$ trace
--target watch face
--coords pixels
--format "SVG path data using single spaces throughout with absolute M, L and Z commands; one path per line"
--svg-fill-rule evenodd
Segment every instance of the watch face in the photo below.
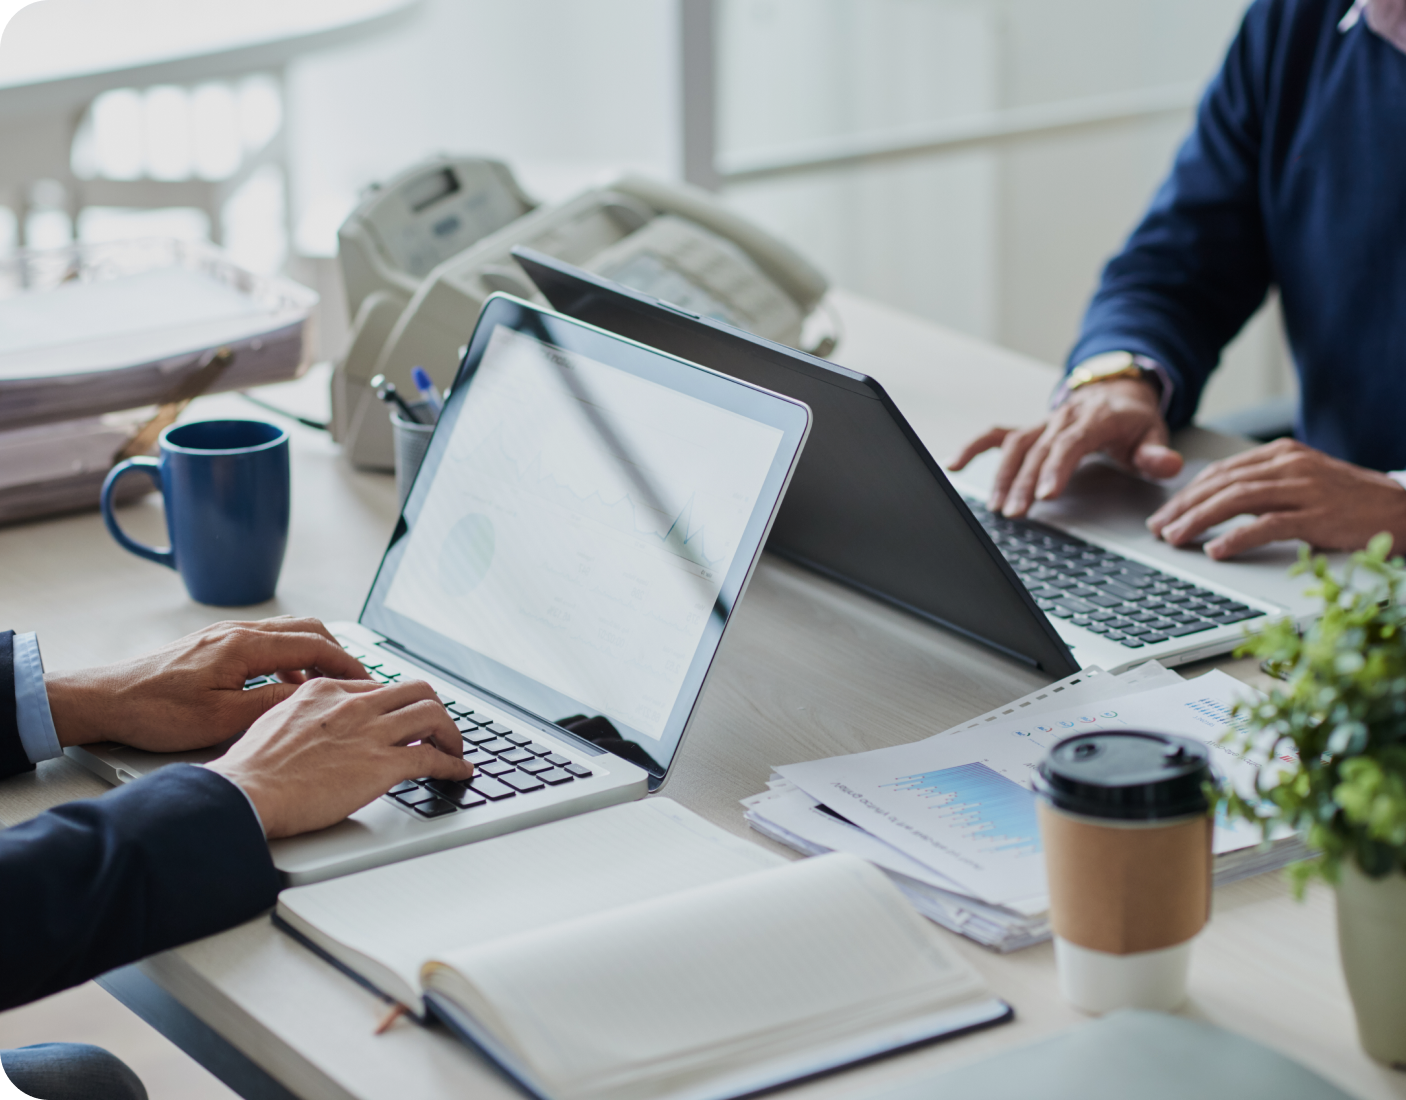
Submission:
M 1112 375 L 1138 370 L 1133 354 L 1125 351 L 1114 351 L 1093 356 L 1079 364 L 1075 369 L 1090 381 L 1105 378 Z

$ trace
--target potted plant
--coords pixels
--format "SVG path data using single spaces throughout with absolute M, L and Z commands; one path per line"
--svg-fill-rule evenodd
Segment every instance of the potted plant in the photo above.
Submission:
M 1236 652 L 1258 656 L 1287 681 L 1261 702 L 1237 706 L 1238 725 L 1227 738 L 1262 765 L 1257 778 L 1257 798 L 1230 791 L 1224 795 L 1230 814 L 1261 823 L 1266 833 L 1284 825 L 1300 832 L 1315 855 L 1290 868 L 1298 895 L 1313 876 L 1331 883 L 1336 889 L 1340 953 L 1364 1049 L 1376 1060 L 1406 1066 L 1406 608 L 1402 602 L 1406 573 L 1401 559 L 1389 560 L 1391 537 L 1381 533 L 1335 578 L 1325 558 L 1303 553 L 1293 572 L 1313 574 L 1323 605 L 1322 617 L 1301 636 L 1289 619 L 1271 623 Z

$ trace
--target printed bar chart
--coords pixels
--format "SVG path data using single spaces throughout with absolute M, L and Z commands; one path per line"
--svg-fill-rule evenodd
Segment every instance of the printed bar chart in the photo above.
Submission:
M 900 777 L 895 782 L 882 785 L 921 798 L 932 800 L 930 807 L 947 827 L 970 844 L 970 852 L 986 854 L 999 852 L 1015 855 L 1036 855 L 1042 850 L 1038 829 L 1034 794 L 979 761 L 938 770 Z

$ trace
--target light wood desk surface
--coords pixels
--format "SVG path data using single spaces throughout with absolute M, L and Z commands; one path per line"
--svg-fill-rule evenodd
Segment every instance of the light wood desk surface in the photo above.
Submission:
M 738 834 L 785 852 L 746 828 L 737 800 L 763 789 L 771 765 L 911 741 L 1025 693 L 1042 682 L 1029 670 L 878 603 L 770 558 L 762 563 L 715 666 L 695 723 L 664 793 Z M 443 1035 L 402 1023 L 380 1038 L 371 1037 L 383 1004 L 261 920 L 148 960 L 145 972 L 300 1097 L 370 1099 L 519 1096 L 470 1052 Z M 1360 1051 L 1337 959 L 1332 896 L 1322 888 L 1295 904 L 1279 875 L 1265 875 L 1216 891 L 1213 921 L 1195 946 L 1188 1015 L 1218 1023 L 1279 1048 L 1361 1097 L 1406 1097 L 1406 1076 L 1375 1065 Z M 0 599 L 5 627 L 40 630 L 46 663 L 55 669 L 104 662 L 160 643 L 222 615 L 189 602 L 177 576 L 119 550 L 93 514 L 0 531 Z M 880 379 L 939 459 L 992 421 L 1025 422 L 1039 416 L 1054 378 L 1053 369 L 849 295 L 836 294 L 848 335 L 837 359 Z M 395 517 L 392 479 L 351 472 L 319 433 L 294 429 L 294 523 L 278 598 L 246 616 L 293 612 L 335 619 L 355 619 Z M 1001 957 L 953 935 L 951 941 L 1016 1009 L 1017 1022 L 814 1082 L 785 1093 L 810 1098 L 853 1096 L 1041 1037 L 1084 1019 L 1059 999 L 1049 944 Z M 12 823 L 64 798 L 97 794 L 106 788 L 66 760 L 0 784 L 0 821 Z M 133 534 L 159 540 L 159 506 L 151 500 L 125 510 Z M 221 396 L 196 404 L 195 415 L 261 415 L 236 397 Z M 1258 676 L 1250 662 L 1218 662 L 1246 680 Z

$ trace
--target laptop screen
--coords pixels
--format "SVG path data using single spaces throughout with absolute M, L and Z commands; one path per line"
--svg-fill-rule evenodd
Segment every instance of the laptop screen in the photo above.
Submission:
M 361 620 L 430 662 L 552 722 L 578 716 L 605 718 L 631 747 L 627 755 L 662 775 L 673 755 L 733 605 L 762 543 L 809 422 L 805 406 L 504 297 L 486 307 Z

